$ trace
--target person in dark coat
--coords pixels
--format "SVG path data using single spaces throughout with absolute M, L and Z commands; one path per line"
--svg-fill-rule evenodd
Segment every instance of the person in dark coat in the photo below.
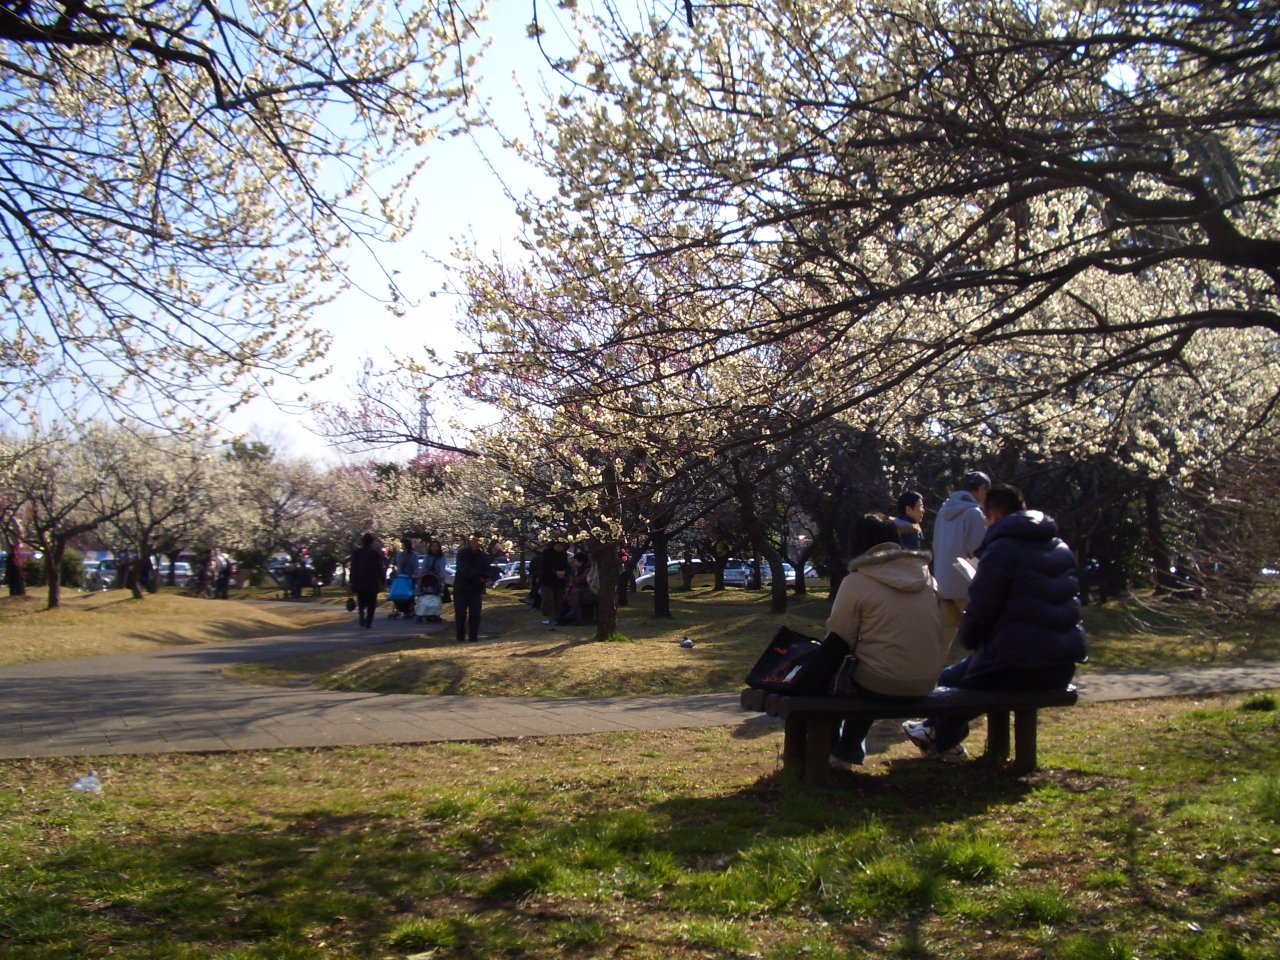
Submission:
M 478 637 L 484 591 L 492 575 L 491 562 L 481 545 L 479 534 L 473 533 L 468 540 L 468 544 L 459 550 L 456 555 L 453 593 L 457 640 L 476 642 Z
M 898 512 L 893 519 L 896 526 L 901 546 L 908 550 L 924 550 L 923 534 L 921 525 L 925 514 L 924 497 L 919 491 L 910 490 L 903 493 L 897 500 Z
M 1087 660 L 1087 646 L 1081 611 L 1077 566 L 1073 551 L 1058 536 L 1057 522 L 1039 511 L 1028 509 L 1018 488 L 1002 484 L 991 487 L 985 503 L 987 530 L 977 554 L 979 560 L 956 638 L 972 654 L 942 671 L 937 685 L 973 689 L 1020 690 L 1053 690 L 1065 688 L 1073 678 L 1076 664 Z M 904 722 L 904 731 L 927 756 L 964 757 L 962 742 L 969 732 L 968 719 L 951 717 Z
M 381 550 L 374 547 L 375 537 L 370 531 L 362 535 L 361 545 L 352 552 L 348 562 L 348 586 L 350 591 L 356 595 L 360 626 L 371 628 L 377 604 L 377 598 L 384 585 L 385 580 L 386 560 Z
M 563 612 L 564 599 L 569 580 L 569 559 L 566 542 L 562 535 L 556 534 L 551 545 L 541 553 L 539 589 L 544 617 L 543 623 L 551 630 L 555 630 L 558 621 Z

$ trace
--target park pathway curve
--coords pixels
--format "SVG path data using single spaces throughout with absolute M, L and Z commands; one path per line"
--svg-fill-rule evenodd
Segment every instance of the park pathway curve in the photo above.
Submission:
M 0 667 L 0 759 L 250 750 L 474 740 L 665 729 L 775 721 L 740 711 L 737 692 L 675 697 L 558 698 L 395 695 L 253 685 L 224 675 L 227 666 L 395 640 L 421 632 L 421 625 L 380 621 L 371 632 L 346 625 L 263 639 L 187 646 L 153 653 L 109 656 Z M 1084 673 L 1077 680 L 1083 701 L 1102 701 L 1280 688 L 1280 663 L 1253 664 L 1164 670 Z

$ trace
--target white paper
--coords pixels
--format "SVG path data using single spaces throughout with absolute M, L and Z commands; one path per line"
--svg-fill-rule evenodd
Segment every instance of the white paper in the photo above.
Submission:
M 972 582 L 976 572 L 975 566 L 966 558 L 957 558 L 953 564 L 953 568 L 962 575 L 964 576 L 967 582 Z

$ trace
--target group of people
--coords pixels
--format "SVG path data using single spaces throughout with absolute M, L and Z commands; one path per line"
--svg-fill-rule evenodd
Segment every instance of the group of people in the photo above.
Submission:
M 1022 494 L 1014 485 L 992 484 L 988 474 L 971 471 L 937 513 L 932 552 L 924 549 L 922 525 L 925 509 L 922 495 L 912 490 L 899 499 L 897 517 L 869 512 L 854 524 L 854 556 L 834 598 L 826 629 L 846 641 L 856 662 L 852 680 L 860 695 L 880 699 L 914 699 L 930 692 L 936 685 L 974 689 L 1048 690 L 1065 688 L 1087 654 L 1074 553 L 1059 537 L 1056 521 L 1039 511 L 1028 509 Z M 927 757 L 962 759 L 969 726 L 965 718 L 934 717 L 904 722 L 903 731 Z M 832 765 L 846 770 L 863 763 L 870 722 L 845 721 L 831 755 Z M 954 639 L 970 654 L 943 669 Z
M 424 554 L 419 555 L 410 539 L 403 539 L 401 548 L 389 562 L 372 532 L 366 532 L 348 560 L 348 589 L 354 595 L 361 627 L 372 628 L 380 592 L 398 577 L 407 580 L 405 599 L 396 599 L 403 594 L 389 595 L 393 603 L 392 617 L 411 615 L 419 599 L 427 596 L 440 598 L 440 604 L 423 605 L 429 609 L 441 609 L 444 603 L 452 601 L 455 614 L 456 637 L 459 642 L 474 642 L 478 641 L 484 592 L 494 575 L 492 563 L 478 533 L 473 533 L 456 553 L 452 586 L 447 581 L 447 564 L 442 544 L 438 541 L 429 541 Z M 444 622 L 440 613 L 430 613 L 424 619 L 433 622 Z
M 554 632 L 558 626 L 586 624 L 594 620 L 599 588 L 599 571 L 586 551 L 569 552 L 566 539 L 557 533 L 546 548 L 536 555 L 530 566 L 531 589 L 524 601 L 543 614 L 542 623 Z

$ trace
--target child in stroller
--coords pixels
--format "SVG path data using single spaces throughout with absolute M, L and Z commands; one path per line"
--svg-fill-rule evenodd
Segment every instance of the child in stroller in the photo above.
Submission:
M 442 546 L 439 541 L 432 541 L 429 545 L 423 562 L 419 582 L 419 594 L 416 614 L 418 622 L 442 623 L 443 604 L 447 598 L 448 589 L 446 575 L 448 571 Z
M 443 623 L 442 613 L 443 607 L 442 597 L 443 586 L 437 576 L 433 572 L 428 572 L 421 577 L 419 595 L 417 600 L 416 615 L 417 622 L 438 623 Z

